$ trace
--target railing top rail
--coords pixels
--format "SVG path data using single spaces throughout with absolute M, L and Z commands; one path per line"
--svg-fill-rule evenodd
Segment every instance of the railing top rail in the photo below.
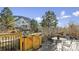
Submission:
M 32 33 L 34 34 L 29 34 L 33 36 L 34 35 L 41 35 L 43 33 Z
M 17 35 L 18 34 L 19 35 L 21 33 L 0 33 L 0 35 Z

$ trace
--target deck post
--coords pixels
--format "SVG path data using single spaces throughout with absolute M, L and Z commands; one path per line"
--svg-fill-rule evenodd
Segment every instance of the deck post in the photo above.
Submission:
M 22 33 L 20 31 L 20 51 L 22 51 Z

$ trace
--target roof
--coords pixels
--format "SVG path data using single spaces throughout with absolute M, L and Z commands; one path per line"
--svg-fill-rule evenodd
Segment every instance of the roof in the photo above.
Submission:
M 26 21 L 29 20 L 27 21 L 31 21 L 31 19 L 27 17 L 21 16 L 14 16 L 14 18 L 18 17 L 19 18 L 14 20 L 16 21 L 20 19 L 21 18 L 22 18 Z

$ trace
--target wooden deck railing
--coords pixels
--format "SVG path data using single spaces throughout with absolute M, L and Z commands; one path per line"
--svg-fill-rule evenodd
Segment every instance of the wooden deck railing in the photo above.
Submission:
M 42 39 L 40 33 L 37 33 L 31 34 L 25 37 L 22 37 L 22 33 L 0 33 L 0 50 L 9 50 L 7 51 L 12 50 L 21 50 L 19 51 L 25 50 L 23 51 L 31 49 L 35 49 L 39 48 L 42 42 Z
M 14 49 L 15 47 L 13 47 L 18 45 L 20 51 L 21 49 L 22 51 L 22 34 L 20 33 L 0 33 L 0 48 L 1 50 L 5 50 Z M 17 49 L 18 48 L 16 48 L 16 49 Z

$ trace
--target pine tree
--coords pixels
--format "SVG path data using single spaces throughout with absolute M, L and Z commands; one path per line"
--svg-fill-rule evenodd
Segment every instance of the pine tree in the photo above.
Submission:
M 45 32 L 46 36 L 52 36 L 52 33 L 54 33 L 54 31 L 53 30 L 56 28 L 57 25 L 57 19 L 56 19 L 56 16 L 55 13 L 53 11 L 48 11 L 45 13 L 45 15 L 42 16 L 43 19 L 41 23 L 42 26 L 44 31 L 43 32 Z M 45 31 L 46 30 L 46 31 Z M 47 32 L 47 33 L 46 33 Z
M 31 31 L 34 32 L 38 32 L 38 22 L 36 20 L 32 19 L 31 22 Z
M 6 29 L 13 29 L 14 27 L 14 20 L 12 12 L 10 9 L 11 8 L 6 7 L 5 6 L 1 12 L 1 21 L 2 25 L 4 25 Z

